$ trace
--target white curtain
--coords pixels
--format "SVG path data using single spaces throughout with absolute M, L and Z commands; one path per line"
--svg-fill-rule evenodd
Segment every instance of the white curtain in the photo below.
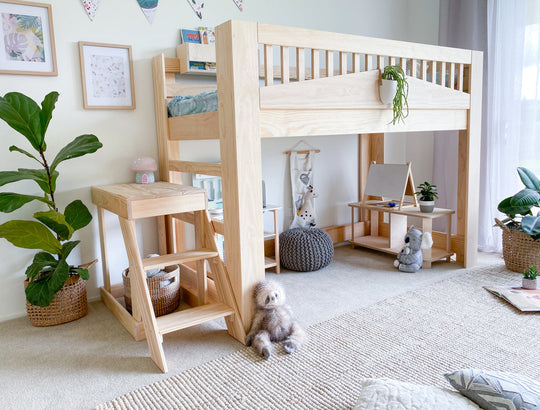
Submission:
M 493 228 L 494 218 L 504 218 L 497 210 L 498 203 L 506 197 L 515 194 L 522 186 L 515 169 L 519 166 L 525 166 L 540 175 L 540 144 L 537 123 L 540 119 L 540 86 L 539 79 L 540 55 L 539 51 L 540 25 L 540 2 L 532 0 L 441 0 L 441 44 L 451 46 L 484 50 L 484 84 L 479 223 L 479 250 L 501 252 L 502 248 L 500 228 Z M 436 165 L 437 158 L 444 157 L 448 149 L 443 143 L 449 143 L 447 138 L 442 143 L 437 136 L 434 160 Z M 482 47 L 482 39 L 487 39 L 486 45 Z M 434 165 L 434 180 L 437 184 L 436 174 Z

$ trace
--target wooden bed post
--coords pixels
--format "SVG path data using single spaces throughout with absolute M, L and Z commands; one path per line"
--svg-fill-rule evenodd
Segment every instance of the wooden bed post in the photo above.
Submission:
M 463 253 L 456 252 L 457 261 L 463 263 L 464 267 L 475 266 L 477 261 L 479 193 L 480 175 L 480 160 L 482 105 L 483 59 L 483 53 L 478 51 L 471 51 L 471 62 L 469 79 L 470 107 L 468 114 L 468 120 L 467 129 L 459 131 L 458 158 L 458 191 L 457 214 L 457 237 L 463 237 Z
M 264 261 L 264 242 L 263 238 L 261 144 L 259 122 L 259 74 L 257 24 L 252 22 L 228 21 L 216 27 L 216 53 L 220 140 L 224 213 L 225 262 L 244 327 L 247 331 L 251 325 L 253 310 L 253 290 L 256 283 L 265 278 Z M 242 336 L 230 334 L 243 342 Z

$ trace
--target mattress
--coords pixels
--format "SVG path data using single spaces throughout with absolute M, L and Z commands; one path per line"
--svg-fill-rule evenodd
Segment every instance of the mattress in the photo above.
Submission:
M 217 95 L 217 91 L 210 92 L 206 92 L 193 96 L 176 96 L 167 104 L 169 117 L 173 117 L 200 113 L 216 111 L 218 110 Z

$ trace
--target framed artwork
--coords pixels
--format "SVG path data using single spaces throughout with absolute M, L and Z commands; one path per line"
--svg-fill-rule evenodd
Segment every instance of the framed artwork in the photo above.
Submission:
M 85 109 L 136 109 L 135 101 L 131 46 L 85 42 L 79 42 L 79 51 L 83 97 L 83 105 Z
M 31 2 L 14 0 L 8 1 L 0 0 L 0 18 L 2 22 L 0 40 L 0 74 L 9 74 L 42 75 L 53 76 L 58 75 L 57 68 L 55 48 L 51 5 Z

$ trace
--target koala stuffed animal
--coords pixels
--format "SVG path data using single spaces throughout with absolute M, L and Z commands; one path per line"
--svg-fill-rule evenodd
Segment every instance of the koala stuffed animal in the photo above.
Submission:
M 400 271 L 413 273 L 419 270 L 422 266 L 423 258 L 422 249 L 430 249 L 433 243 L 431 235 L 428 231 L 424 234 L 413 226 L 411 227 L 405 236 L 405 245 L 397 256 L 397 260 L 394 261 L 394 266 L 398 268 Z

